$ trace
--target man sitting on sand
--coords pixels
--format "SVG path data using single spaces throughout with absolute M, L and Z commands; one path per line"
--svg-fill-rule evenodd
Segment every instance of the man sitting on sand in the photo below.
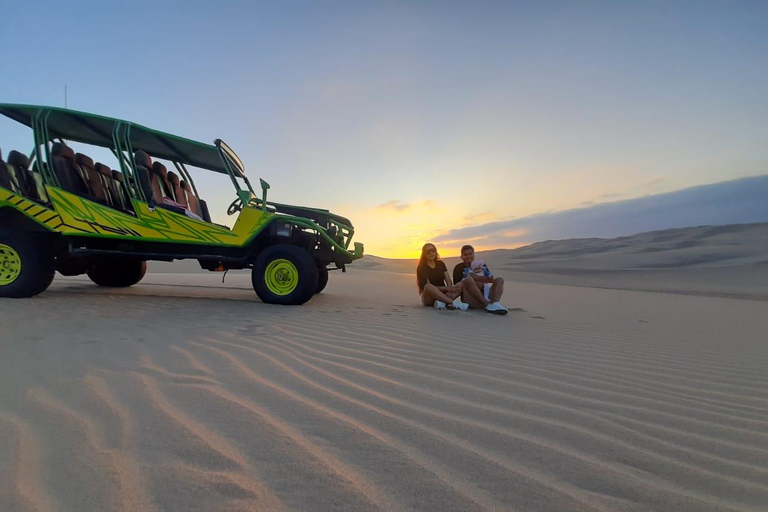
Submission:
M 504 282 L 503 278 L 495 278 L 483 261 L 475 261 L 474 248 L 470 245 L 464 245 L 461 249 L 461 255 L 462 263 L 457 264 L 454 268 L 453 273 L 453 282 L 457 283 L 465 279 L 470 279 L 474 281 L 482 292 L 484 291 L 486 283 L 490 285 L 490 290 L 488 294 L 484 295 L 482 304 L 478 302 L 476 297 L 470 296 L 462 296 L 463 301 L 470 304 L 471 308 L 479 308 L 484 307 L 487 312 L 503 315 L 508 313 L 508 309 L 499 302 L 503 293 Z

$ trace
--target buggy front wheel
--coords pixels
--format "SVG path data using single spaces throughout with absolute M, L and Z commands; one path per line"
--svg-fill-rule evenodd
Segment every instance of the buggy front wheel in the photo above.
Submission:
M 261 300 L 265 303 L 287 305 L 301 305 L 310 299 L 317 290 L 318 282 L 318 269 L 315 262 L 308 252 L 296 246 L 284 244 L 267 247 L 255 260 L 252 272 L 252 282 L 254 289 Z

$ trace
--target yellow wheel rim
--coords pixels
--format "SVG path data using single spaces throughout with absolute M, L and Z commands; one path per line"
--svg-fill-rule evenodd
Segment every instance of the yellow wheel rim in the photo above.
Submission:
M 9 285 L 17 279 L 21 272 L 21 259 L 16 251 L 9 246 L 0 243 L 0 286 L 4 286 Z
M 299 281 L 298 270 L 294 264 L 288 260 L 284 259 L 277 259 L 270 262 L 267 266 L 265 272 L 265 283 L 268 289 L 276 295 L 283 296 L 288 295 L 296 289 Z

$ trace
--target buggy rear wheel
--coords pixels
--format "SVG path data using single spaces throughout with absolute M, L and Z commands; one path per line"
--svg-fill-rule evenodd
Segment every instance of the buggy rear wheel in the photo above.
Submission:
M 54 258 L 49 241 L 41 234 L 18 232 L 0 228 L 0 297 L 23 298 L 34 296 L 46 290 L 50 285 L 54 276 Z
M 254 289 L 261 300 L 265 303 L 287 305 L 300 305 L 309 300 L 317 290 L 318 282 L 318 269 L 313 259 L 308 252 L 296 246 L 285 244 L 279 244 L 267 248 L 257 257 L 252 269 L 252 282 Z
M 97 285 L 105 287 L 129 287 L 136 284 L 142 280 L 146 272 L 147 267 L 146 262 L 141 260 L 128 258 L 99 258 L 87 272 L 88 277 Z
M 327 267 L 323 266 L 318 266 L 318 285 L 315 293 L 321 293 L 327 285 L 329 277 L 329 271 Z

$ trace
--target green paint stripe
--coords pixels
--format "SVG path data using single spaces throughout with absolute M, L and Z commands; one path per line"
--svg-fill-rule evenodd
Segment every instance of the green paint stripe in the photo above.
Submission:
M 82 236 L 115 239 L 131 241 L 147 241 L 174 244 L 195 245 L 209 247 L 244 247 L 251 241 L 253 237 L 249 238 L 245 244 L 230 243 L 214 241 L 196 240 L 185 240 L 139 236 L 141 237 L 115 235 L 103 233 L 86 232 L 77 236 Z M 75 229 L 80 229 L 73 226 L 66 225 Z

